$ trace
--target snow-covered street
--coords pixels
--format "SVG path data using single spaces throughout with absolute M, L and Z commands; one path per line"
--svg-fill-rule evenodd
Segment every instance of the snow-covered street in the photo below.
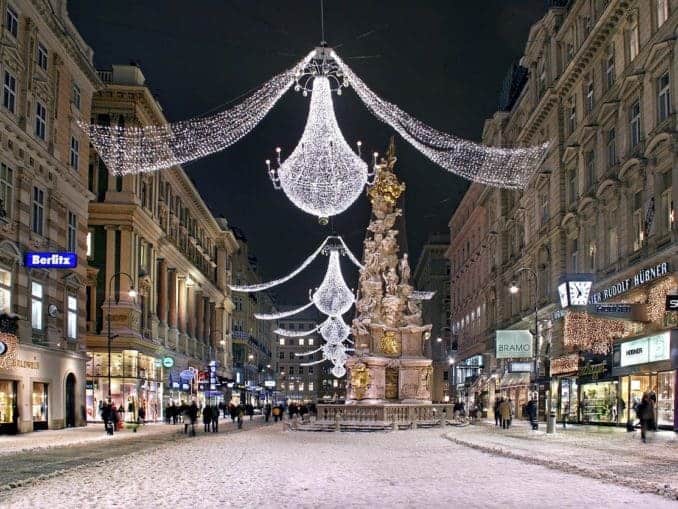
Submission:
M 66 472 L 56 477 L 1 493 L 0 507 L 24 508 L 31 507 L 69 508 L 78 507 L 258 507 L 512 507 L 676 507 L 676 502 L 632 489 L 481 452 L 456 444 L 445 438 L 441 429 L 406 431 L 390 433 L 319 433 L 283 432 L 280 424 L 237 433 L 202 436 L 165 444 L 135 454 L 119 457 Z

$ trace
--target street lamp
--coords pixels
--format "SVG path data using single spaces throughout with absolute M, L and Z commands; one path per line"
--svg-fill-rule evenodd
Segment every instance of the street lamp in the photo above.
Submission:
M 128 292 L 129 297 L 134 300 L 138 294 L 134 287 L 134 280 L 127 272 L 119 272 L 114 274 L 113 274 L 109 280 L 108 287 L 108 308 L 107 323 L 108 363 L 108 396 L 109 404 L 112 404 L 112 393 L 111 370 L 111 362 L 112 354 L 111 349 L 113 336 L 111 329 L 111 316 L 112 290 L 111 286 L 114 279 L 119 276 L 125 276 L 129 279 L 131 286 Z
M 538 280 L 538 275 L 534 269 L 527 267 L 522 267 L 516 270 L 516 275 L 526 271 L 532 278 L 534 282 L 534 317 L 535 325 L 534 340 L 535 344 L 534 349 L 534 364 L 535 382 L 538 375 L 538 359 L 539 343 L 538 320 L 539 287 Z M 509 292 L 514 295 L 520 291 L 520 288 L 514 280 L 509 287 Z

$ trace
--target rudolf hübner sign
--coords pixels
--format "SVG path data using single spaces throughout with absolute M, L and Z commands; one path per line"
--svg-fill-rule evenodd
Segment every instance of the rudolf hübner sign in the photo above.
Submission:
M 524 330 L 498 330 L 496 333 L 496 358 L 529 358 L 533 356 L 533 336 L 530 331 Z

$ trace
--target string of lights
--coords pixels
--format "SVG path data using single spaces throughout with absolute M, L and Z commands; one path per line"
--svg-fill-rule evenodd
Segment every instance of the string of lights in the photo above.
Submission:
M 275 329 L 273 332 L 280 336 L 291 338 L 299 337 L 303 337 L 307 336 L 316 332 L 320 329 L 320 326 L 316 326 L 316 327 L 310 330 L 299 331 L 280 328 Z
M 314 52 L 313 51 L 293 67 L 273 77 L 240 103 L 229 109 L 204 118 L 197 118 L 168 124 L 141 127 L 112 125 L 108 126 L 79 122 L 80 128 L 87 134 L 98 154 L 111 172 L 120 175 L 158 170 L 198 159 L 222 150 L 232 145 L 246 135 L 257 125 L 295 81 L 300 72 L 308 63 Z
M 345 314 L 351 307 L 355 301 L 355 297 L 352 291 L 347 286 L 342 273 L 339 261 L 339 251 L 335 249 L 331 249 L 329 256 L 328 268 L 322 283 L 312 295 L 312 300 L 319 311 L 324 314 L 332 317 L 336 317 Z
M 432 161 L 445 169 L 469 180 L 501 188 L 524 188 L 536 172 L 544 157 L 548 148 L 548 143 L 533 147 L 513 148 L 489 147 L 445 133 L 436 130 L 413 117 L 395 105 L 378 97 L 332 50 L 331 55 L 359 97 L 371 112 L 383 122 L 389 125 L 407 141 Z
M 268 314 L 258 313 L 254 313 L 254 318 L 261 320 L 276 320 L 293 316 L 299 313 L 304 311 L 314 305 L 312 301 L 307 304 L 297 308 L 291 310 L 275 313 Z

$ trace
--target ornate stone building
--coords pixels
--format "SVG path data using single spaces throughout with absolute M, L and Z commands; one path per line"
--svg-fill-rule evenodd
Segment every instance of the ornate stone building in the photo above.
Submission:
M 273 331 L 276 327 L 275 321 L 256 320 L 254 313 L 274 313 L 276 309 L 273 294 L 267 291 L 251 293 L 233 293 L 234 306 L 233 315 L 233 359 L 235 384 L 234 402 L 251 403 L 255 405 L 261 404 L 271 396 L 271 391 L 264 386 L 265 379 L 274 379 L 272 360 L 275 338 Z M 233 277 L 235 285 L 245 285 L 261 283 L 257 259 L 250 251 L 245 234 L 235 226 L 233 230 L 237 240 L 238 249 L 233 258 Z
M 87 347 L 90 358 L 88 365 L 87 411 L 89 419 L 100 419 L 98 407 L 111 391 L 113 402 L 124 407 L 127 419 L 143 405 L 148 420 L 161 419 L 161 409 L 171 400 L 208 399 L 230 399 L 228 392 L 221 390 L 232 376 L 231 339 L 231 315 L 233 308 L 230 291 L 231 260 L 238 247 L 234 236 L 225 219 L 214 217 L 188 176 L 181 167 L 147 174 L 115 176 L 94 153 L 89 165 L 88 186 L 95 199 L 89 206 L 89 231 L 87 235 L 88 284 L 87 293 Z M 93 97 L 92 120 L 100 124 L 135 125 L 140 126 L 166 123 L 160 106 L 145 83 L 141 69 L 132 65 L 122 65 L 99 73 L 105 86 Z M 205 383 L 210 362 L 215 362 L 219 378 L 215 388 Z M 109 390 L 108 327 L 113 338 L 110 367 L 112 382 Z M 193 381 L 180 374 L 185 370 L 194 370 Z
M 0 305 L 2 312 L 16 318 L 18 326 L 17 332 L 4 319 L 0 339 L 7 347 L 0 357 L 0 433 L 82 425 L 85 400 L 85 358 L 84 350 L 86 257 L 87 203 L 93 196 L 87 189 L 88 143 L 76 124 L 79 119 L 89 120 L 92 92 L 101 84 L 92 66 L 92 51 L 82 39 L 68 17 L 65 1 L 29 0 L 0 1 L 2 18 L 0 59 L 3 87 L 0 111 Z M 79 262 L 75 268 L 29 268 L 23 258 L 30 252 L 67 252 L 76 254 Z
M 491 247 L 489 293 L 479 304 L 481 310 L 496 301 L 488 332 L 471 341 L 484 355 L 496 379 L 478 392 L 487 396 L 484 405 L 491 406 L 495 392 L 512 396 L 519 410 L 532 388 L 550 396 L 559 416 L 568 411 L 581 419 L 617 422 L 626 417 L 637 387 L 653 388 L 660 393 L 675 393 L 675 373 L 668 364 L 621 369 L 625 361 L 611 355 L 624 349 L 623 337 L 641 337 L 669 328 L 672 315 L 663 313 L 664 296 L 676 288 L 676 234 L 674 214 L 678 175 L 675 108 L 677 59 L 675 45 L 678 22 L 678 2 L 671 0 L 582 0 L 551 3 L 543 18 L 532 26 L 523 57 L 507 78 L 499 111 L 485 123 L 483 142 L 503 146 L 530 145 L 550 140 L 550 149 L 538 173 L 523 193 L 471 187 L 481 208 L 488 218 L 476 235 Z M 567 274 L 586 273 L 593 274 L 593 293 L 610 302 L 641 304 L 652 310 L 648 319 L 615 327 L 611 320 L 561 309 L 557 288 Z M 512 362 L 493 360 L 492 332 L 501 328 L 534 329 L 534 278 L 523 267 L 533 270 L 538 280 L 539 349 L 540 371 L 531 381 L 545 380 L 538 387 L 530 386 L 525 373 L 511 373 Z M 469 296 L 468 287 L 455 281 L 456 271 L 452 270 L 453 325 L 463 339 L 468 321 L 463 303 Z M 579 357 L 579 365 L 593 362 L 605 366 L 605 373 L 594 383 L 585 377 L 577 380 L 578 360 L 562 371 L 572 353 Z M 474 221 L 461 208 L 451 220 L 459 232 Z M 453 230 L 452 266 L 461 262 Z M 521 291 L 511 297 L 506 290 L 515 279 Z M 628 291 L 604 291 L 629 280 Z M 599 402 L 580 409 L 578 398 Z M 603 403 L 604 399 L 625 401 L 625 405 Z M 607 350 L 609 356 L 594 356 Z
M 423 322 L 432 324 L 431 337 L 427 354 L 433 361 L 432 400 L 436 402 L 443 402 L 450 399 L 450 354 L 456 349 L 452 342 L 450 324 L 450 267 L 446 252 L 450 242 L 449 234 L 434 234 L 429 236 L 422 248 L 413 276 L 414 286 L 423 290 L 436 292 L 432 299 L 423 303 L 422 318 Z

